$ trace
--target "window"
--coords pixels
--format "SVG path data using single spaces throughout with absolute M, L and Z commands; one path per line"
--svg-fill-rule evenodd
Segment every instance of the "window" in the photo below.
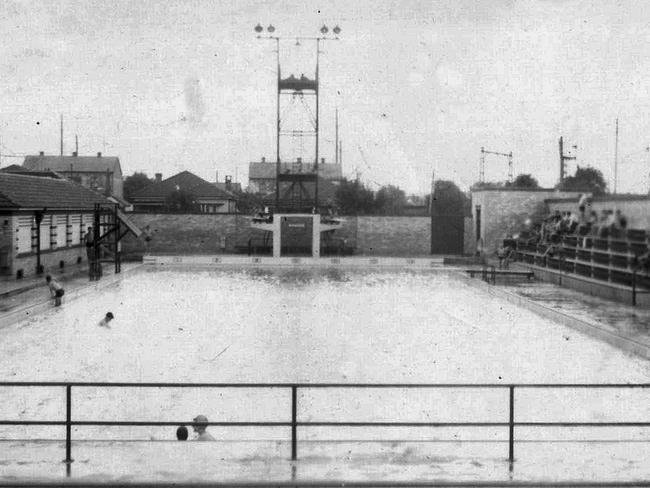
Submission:
M 70 215 L 69 225 L 70 239 L 69 245 L 78 245 L 81 241 L 82 232 L 81 229 L 81 216 L 77 215 Z
M 18 217 L 18 231 L 16 234 L 16 251 L 18 254 L 23 253 L 27 253 L 32 252 L 32 231 L 33 219 L 30 215 L 29 217 Z
M 57 248 L 62 248 L 68 246 L 67 239 L 67 215 L 58 215 L 53 217 L 55 220 L 52 225 L 56 225 L 56 244 Z
M 45 250 L 50 249 L 51 245 L 51 230 L 50 228 L 52 217 L 51 215 L 44 215 L 40 225 L 40 249 Z

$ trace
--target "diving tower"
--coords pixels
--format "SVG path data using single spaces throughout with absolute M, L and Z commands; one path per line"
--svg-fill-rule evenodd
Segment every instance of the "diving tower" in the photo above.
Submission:
M 343 226 L 341 219 L 320 214 L 319 185 L 319 96 L 320 92 L 319 59 L 322 41 L 339 39 L 340 27 L 335 27 L 332 32 L 337 37 L 327 37 L 329 29 L 323 26 L 318 37 L 283 38 L 271 35 L 263 38 L 275 40 L 277 57 L 276 150 L 275 201 L 270 211 L 267 207 L 264 212 L 253 218 L 252 228 L 272 234 L 272 252 L 274 257 L 304 255 L 319 257 L 321 250 L 321 238 L 323 233 L 332 233 Z M 280 60 L 280 44 L 283 39 L 295 40 L 297 47 L 302 43 L 315 41 L 316 47 L 313 75 L 308 70 L 296 77 L 295 72 L 283 77 Z M 255 29 L 259 38 L 263 29 L 259 24 Z M 270 35 L 276 30 L 272 25 L 267 29 Z

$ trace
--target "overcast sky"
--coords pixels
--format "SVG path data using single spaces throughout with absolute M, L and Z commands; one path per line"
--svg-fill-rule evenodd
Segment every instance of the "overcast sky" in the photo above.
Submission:
M 340 41 L 325 43 L 321 57 L 321 156 L 334 159 L 334 109 L 339 108 L 345 175 L 360 171 L 362 180 L 372 184 L 397 184 L 408 192 L 424 193 L 430 187 L 432 169 L 438 179 L 452 179 L 465 189 L 478 179 L 480 148 L 514 154 L 514 173 L 532 173 L 545 187 L 556 184 L 559 172 L 558 139 L 562 134 L 568 147 L 577 145 L 578 164 L 598 167 L 613 186 L 616 117 L 620 119 L 618 192 L 648 192 L 650 155 L 645 149 L 650 142 L 650 12 L 645 1 L 406 1 L 402 0 L 342 1 L 132 1 L 88 0 L 47 2 L 0 0 L 0 132 L 3 166 L 23 161 L 8 154 L 59 154 L 59 116 L 64 115 L 64 152 L 74 151 L 74 134 L 78 134 L 80 154 L 119 155 L 125 175 L 135 171 L 160 172 L 167 177 L 185 168 L 211 181 L 229 174 L 247 184 L 248 161 L 275 158 L 275 56 L 272 42 L 255 38 L 254 25 L 273 23 L 279 36 L 316 35 L 323 24 L 341 26 Z M 314 44 L 289 41 L 283 44 L 283 74 L 300 70 L 309 73 Z M 486 180 L 504 180 L 507 175 L 507 160 L 491 155 L 486 162 Z M 310 65 L 300 69 L 293 54 Z

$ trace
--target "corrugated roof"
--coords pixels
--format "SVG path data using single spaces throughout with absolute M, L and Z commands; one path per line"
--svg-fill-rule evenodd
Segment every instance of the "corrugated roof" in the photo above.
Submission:
M 78 184 L 65 179 L 57 179 L 6 173 L 0 173 L 0 207 L 9 208 L 37 208 L 60 209 L 93 209 L 95 203 L 106 203 L 107 199 L 99 194 Z
M 157 183 L 149 186 L 138 192 L 132 196 L 132 200 L 147 198 L 164 198 L 174 191 L 179 190 L 191 193 L 198 198 L 212 198 L 235 199 L 232 194 L 224 190 L 219 189 L 213 184 L 199 177 L 188 171 L 184 171 Z
M 103 156 L 99 157 L 87 156 L 56 156 L 40 155 L 38 156 L 26 156 L 23 165 L 25 168 L 42 171 L 47 170 L 51 170 L 65 173 L 70 171 L 87 172 L 104 172 L 108 171 L 121 174 L 121 170 L 119 158 L 115 157 L 107 157 Z

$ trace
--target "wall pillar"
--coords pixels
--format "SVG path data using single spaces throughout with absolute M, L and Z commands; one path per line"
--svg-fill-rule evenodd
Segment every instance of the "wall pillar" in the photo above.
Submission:
M 316 258 L 320 257 L 320 226 L 321 220 L 319 214 L 313 214 L 312 239 L 312 257 Z
M 275 215 L 273 219 L 273 257 L 281 257 L 281 218 L 279 215 Z

